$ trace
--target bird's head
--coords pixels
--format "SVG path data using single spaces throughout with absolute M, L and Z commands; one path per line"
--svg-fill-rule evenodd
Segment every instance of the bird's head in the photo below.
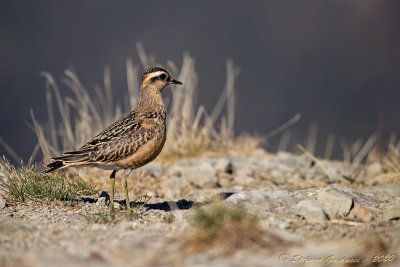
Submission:
M 169 85 L 173 84 L 177 84 L 182 85 L 182 82 L 176 80 L 171 78 L 171 76 L 168 71 L 162 68 L 158 67 L 153 67 L 148 69 L 143 73 L 141 81 L 141 90 L 149 90 L 153 91 L 158 92 L 162 91 L 162 89 Z

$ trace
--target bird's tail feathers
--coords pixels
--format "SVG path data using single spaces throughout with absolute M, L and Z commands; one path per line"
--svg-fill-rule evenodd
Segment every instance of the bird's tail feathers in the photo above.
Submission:
M 49 173 L 61 168 L 66 167 L 62 161 L 56 161 L 54 162 L 53 162 L 47 165 L 47 167 L 48 169 L 43 172 L 48 173 Z
M 52 158 L 53 162 L 47 165 L 48 170 L 45 170 L 45 173 L 47 173 L 70 166 L 81 165 L 87 162 L 89 156 L 88 153 L 91 150 L 80 150 L 82 151 L 77 151 L 67 152 L 63 153 L 63 156 L 57 157 Z

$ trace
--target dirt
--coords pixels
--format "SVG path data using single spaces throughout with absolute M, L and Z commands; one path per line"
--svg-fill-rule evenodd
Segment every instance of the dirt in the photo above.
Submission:
M 316 266 L 400 266 L 400 187 L 399 183 L 371 182 L 384 175 L 382 170 L 365 171 L 356 179 L 364 183 L 348 183 L 338 178 L 331 177 L 299 156 L 279 155 L 271 157 L 228 157 L 190 159 L 190 163 L 184 162 L 166 165 L 156 166 L 157 172 L 145 170 L 140 185 L 130 192 L 134 214 L 129 217 L 125 215 L 123 195 L 119 192 L 116 196 L 118 208 L 113 216 L 109 215 L 107 194 L 103 191 L 94 196 L 83 196 L 71 204 L 62 202 L 30 201 L 23 203 L 7 202 L 7 206 L 0 210 L 0 266 L 211 266 L 290 266 L 294 264 Z M 256 218 L 264 239 L 271 242 L 254 243 L 261 245 L 230 246 L 223 242 L 199 250 L 193 249 L 196 241 L 193 237 L 194 226 L 189 222 L 197 209 L 215 205 L 215 201 L 233 207 L 239 205 Z M 189 166 L 192 171 L 202 171 L 192 166 L 206 166 L 207 176 L 204 181 L 194 182 L 189 171 L 180 176 L 180 170 Z M 326 166 L 338 172 L 360 172 L 345 164 L 325 161 Z M 203 179 L 197 172 L 197 179 Z

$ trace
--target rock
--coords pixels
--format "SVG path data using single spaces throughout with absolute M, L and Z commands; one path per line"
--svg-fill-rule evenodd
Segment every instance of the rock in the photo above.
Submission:
M 353 207 L 350 212 L 346 218 L 351 220 L 352 221 L 362 222 L 366 223 L 371 222 L 374 218 L 374 216 L 366 207 L 357 205 Z
M 234 179 L 235 178 L 230 175 L 219 175 L 218 179 L 218 183 L 221 187 L 226 188 L 232 186 Z
M 378 199 L 382 201 L 390 200 L 398 196 L 400 196 L 400 184 L 398 183 L 391 183 L 387 184 L 377 185 L 360 188 L 358 189 L 361 193 L 369 195 L 376 199 Z M 379 204 L 381 203 L 376 203 Z
M 121 204 L 117 203 L 119 202 L 114 201 L 114 209 L 124 210 L 122 209 L 124 209 Z
M 232 194 L 225 199 L 224 202 L 230 205 L 239 205 L 243 206 L 248 213 L 253 214 L 260 218 L 268 218 L 278 216 L 283 216 L 283 214 L 287 215 L 290 208 L 295 205 L 294 200 L 290 196 L 289 191 L 273 186 L 271 186 L 260 190 L 243 191 L 235 193 L 231 192 Z M 293 218 L 295 217 L 293 214 Z
M 173 177 L 168 177 L 167 180 L 166 180 L 161 183 L 161 187 L 164 194 L 166 198 L 173 198 L 178 197 L 183 193 L 181 192 L 190 186 L 190 185 L 188 181 L 187 180 L 177 176 L 171 176 Z
M 400 198 L 398 198 L 393 201 L 389 202 L 389 204 L 383 208 L 382 214 L 379 219 L 383 221 L 388 221 L 394 219 L 400 219 Z
M 327 215 L 325 214 L 324 210 L 319 202 L 315 200 L 305 199 L 299 202 L 294 206 L 296 214 L 301 216 L 308 220 L 325 220 L 327 219 Z
M 235 184 L 242 185 L 250 185 L 254 183 L 255 182 L 255 178 L 245 175 L 239 176 L 238 174 L 235 178 L 234 176 L 234 180 L 233 180 Z
M 352 215 L 348 215 L 350 219 L 360 220 L 364 222 L 367 222 L 376 218 L 381 217 L 385 202 L 377 199 L 372 196 L 368 194 L 363 193 L 353 189 L 344 187 L 339 185 L 330 185 L 323 190 L 325 193 L 321 194 L 326 194 L 326 192 L 330 192 L 329 194 L 334 194 L 338 197 L 337 201 L 337 205 L 344 205 L 343 213 L 348 208 L 349 204 L 349 199 L 352 199 L 354 207 L 359 206 L 367 209 L 367 211 L 363 211 L 357 207 Z M 340 198 L 347 199 L 347 202 L 343 202 Z M 343 218 L 343 214 L 342 216 L 336 216 L 336 218 Z M 368 192 L 368 190 L 364 190 L 364 192 Z M 376 191 L 373 187 L 372 190 Z
M 341 186 L 328 186 L 328 187 L 318 192 L 318 200 L 323 207 L 326 214 L 331 218 L 342 218 L 348 214 L 353 205 L 353 198 L 350 196 L 344 193 Z
M 106 199 L 105 197 L 102 197 L 98 198 L 98 199 L 96 203 L 96 205 L 103 207 L 107 205 Z
M 252 177 L 255 171 L 260 168 L 266 168 L 266 166 L 260 167 L 257 160 L 251 157 L 247 157 L 235 156 L 230 158 L 230 164 L 229 164 L 227 169 L 230 170 L 231 175 L 244 176 L 250 176 Z
M 103 190 L 100 194 L 98 199 L 97 200 L 96 205 L 103 207 L 107 205 L 108 205 L 109 201 L 110 201 L 110 197 L 108 193 L 104 191 Z
M 284 174 L 281 170 L 275 169 L 270 171 L 270 178 L 274 183 L 275 184 L 285 184 L 287 180 L 287 176 L 285 175 Z
M 158 163 L 154 162 L 152 162 L 138 169 L 138 173 L 142 174 L 140 175 L 155 177 L 159 177 L 162 175 L 163 169 L 162 165 Z
M 217 178 L 214 170 L 212 166 L 209 162 L 200 160 L 190 160 L 188 161 L 183 161 L 176 163 L 169 168 L 168 173 L 168 179 L 173 179 L 177 177 L 181 180 L 185 180 L 199 188 L 211 188 L 216 186 L 217 182 Z
M 243 201 L 250 202 L 250 204 L 271 204 L 272 201 L 276 201 L 281 202 L 290 201 L 290 197 L 287 190 L 283 190 L 275 186 L 271 186 L 261 190 L 257 190 L 245 191 L 234 193 L 227 198 L 226 201 L 238 204 Z
M 233 174 L 234 170 L 233 171 L 233 166 L 229 160 L 227 158 L 223 157 L 221 158 L 217 158 L 214 164 L 213 163 L 213 167 L 217 173 L 222 173 Z

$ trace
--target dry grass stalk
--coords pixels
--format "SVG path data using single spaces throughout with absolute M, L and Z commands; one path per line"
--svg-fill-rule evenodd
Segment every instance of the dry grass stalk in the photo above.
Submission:
M 286 122 L 281 125 L 277 128 L 272 131 L 265 136 L 266 140 L 267 139 L 271 138 L 277 135 L 282 132 L 283 132 L 291 126 L 296 123 L 301 119 L 301 114 L 298 113 Z
M 354 167 L 360 167 L 363 161 L 367 160 L 374 151 L 377 139 L 375 135 L 372 135 L 363 143 L 362 139 L 357 139 L 350 147 L 343 141 L 339 142 L 342 150 L 343 156 L 343 160 L 348 163 L 352 165 Z
M 0 144 L 8 153 L 14 161 L 18 162 L 22 162 L 22 160 L 11 146 L 0 136 Z
M 318 126 L 315 124 L 310 124 L 309 126 L 309 130 L 307 138 L 306 147 L 308 151 L 312 154 L 315 154 L 316 150 L 317 140 Z
M 329 134 L 327 138 L 327 140 L 324 155 L 324 159 L 328 159 L 327 160 L 331 159 L 333 152 L 335 140 L 335 136 L 333 134 Z
M 390 180 L 394 182 L 398 182 L 400 179 L 400 141 L 396 141 L 396 139 L 391 139 L 391 141 L 388 146 L 388 150 L 385 157 L 384 157 L 382 161 L 383 167 L 386 173 L 385 176 Z

